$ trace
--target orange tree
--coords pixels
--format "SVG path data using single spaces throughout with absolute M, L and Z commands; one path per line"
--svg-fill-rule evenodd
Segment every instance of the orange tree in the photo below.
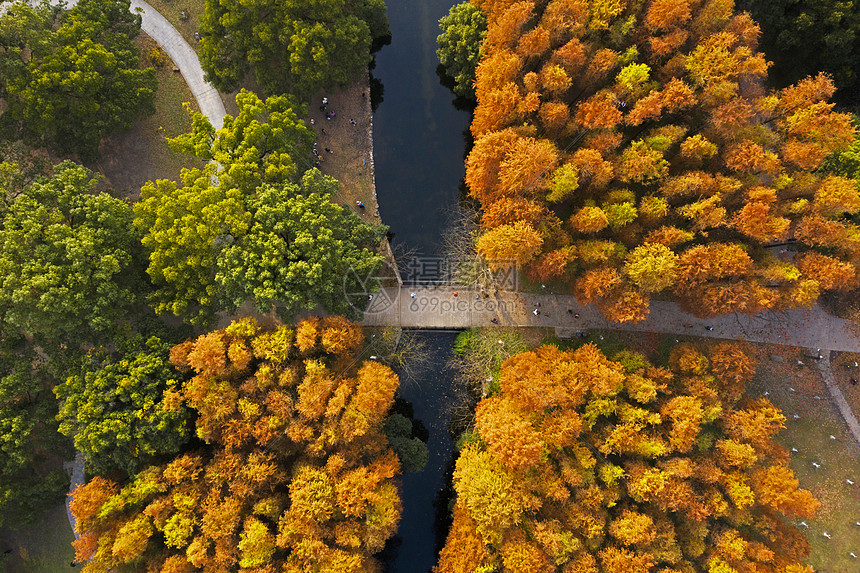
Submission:
M 86 563 L 82 571 L 187 572 L 198 570 L 217 571 L 296 572 L 309 571 L 366 572 L 379 570 L 372 557 L 395 532 L 402 508 L 394 478 L 400 471 L 400 461 L 382 434 L 382 422 L 393 401 L 399 378 L 385 365 L 359 359 L 363 336 L 359 326 L 339 317 L 306 320 L 294 328 L 263 329 L 248 318 L 172 348 L 171 361 L 195 375 L 180 389 L 165 392 L 165 407 L 178 407 L 184 402 L 197 413 L 196 434 L 207 444 L 161 465 L 150 466 L 122 485 L 100 476 L 75 491 L 71 505 L 81 536 L 75 543 L 77 561 Z
M 713 573 L 802 573 L 812 570 L 799 563 L 810 551 L 805 537 L 784 518 L 808 518 L 820 505 L 807 490 L 798 489 L 798 481 L 787 466 L 788 452 L 772 440 L 786 418 L 767 400 L 741 397 L 756 367 L 740 347 L 725 342 L 701 350 L 685 342 L 672 348 L 668 367 L 654 367 L 638 354 L 622 350 L 611 362 L 592 344 L 568 352 L 549 345 L 508 358 L 501 368 L 501 390 L 477 405 L 475 426 L 459 455 L 454 473 L 456 496 L 453 524 L 435 572 L 492 571 L 524 573 L 676 573 L 702 571 Z
M 763 89 L 769 63 L 756 50 L 759 28 L 746 13 L 734 14 L 732 0 L 473 0 L 487 15 L 488 31 L 476 73 L 477 106 L 471 127 L 476 142 L 468 157 L 466 179 L 471 195 L 481 201 L 485 233 L 477 248 L 487 259 L 517 260 L 534 280 L 565 280 L 584 303 L 594 302 L 613 321 L 635 321 L 646 317 L 650 296 L 672 296 L 702 316 L 811 305 L 823 291 L 856 287 L 860 229 L 844 216 L 860 211 L 860 196 L 854 183 L 840 176 L 816 173 L 827 154 L 852 142 L 854 130 L 848 115 L 832 112 L 833 82 L 824 74 L 770 94 Z M 790 259 L 766 246 L 793 241 L 798 255 Z M 838 280 L 828 279 L 831 269 L 838 269 Z

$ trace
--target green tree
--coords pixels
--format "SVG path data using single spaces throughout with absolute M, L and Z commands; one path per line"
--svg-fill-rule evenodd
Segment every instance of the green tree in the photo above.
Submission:
M 0 320 L 0 523 L 23 524 L 41 509 L 60 502 L 68 485 L 68 478 L 62 468 L 62 462 L 71 455 L 71 446 L 57 432 L 57 403 L 50 391 L 50 380 L 35 349 L 15 328 Z
M 160 455 L 175 454 L 189 437 L 189 413 L 183 406 L 170 403 L 171 396 L 177 395 L 185 376 L 177 372 L 169 362 L 170 345 L 155 337 L 144 340 L 140 335 L 124 342 L 115 354 L 95 349 L 85 357 L 81 373 L 69 376 L 64 383 L 55 387 L 54 392 L 60 401 L 59 432 L 74 438 L 75 447 L 85 454 L 87 465 L 91 472 L 106 472 L 118 467 L 131 475 Z
M 236 308 L 250 298 L 262 313 L 276 309 L 283 318 L 291 317 L 301 310 L 321 307 L 331 312 L 353 312 L 344 292 L 357 292 L 362 288 L 358 281 L 372 274 L 383 260 L 375 251 L 386 229 L 369 225 L 348 209 L 332 202 L 331 198 L 337 189 L 337 181 L 314 170 L 306 172 L 301 184 L 264 185 L 247 198 L 238 190 L 211 185 L 214 167 L 203 170 L 183 171 L 183 188 L 168 180 L 147 183 L 142 190 L 141 199 L 135 206 L 135 225 L 144 232 L 143 244 L 149 251 L 150 263 L 147 270 L 156 286 L 152 299 L 156 312 L 184 315 L 194 324 L 207 324 L 218 310 Z
M 60 8 L 51 6 L 46 0 L 32 4 L 24 2 L 17 2 L 0 9 L 0 61 L 0 97 L 7 97 L 7 84 L 11 79 L 25 77 L 28 69 L 28 51 L 32 54 L 44 54 L 50 52 L 56 37 L 51 31 L 59 16 Z
M 389 34 L 385 4 L 382 0 L 292 0 L 283 2 L 272 0 L 254 0 L 240 4 L 207 0 L 205 12 L 201 21 L 201 63 L 208 79 L 223 91 L 232 91 L 250 70 L 267 93 L 300 92 L 307 96 L 322 88 L 350 83 L 364 72 L 369 61 L 372 43 Z
M 299 311 L 320 306 L 329 312 L 342 314 L 354 312 L 344 293 L 361 291 L 359 280 L 372 275 L 381 264 L 382 258 L 376 251 L 386 228 L 365 223 L 352 210 L 331 202 L 338 185 L 336 180 L 314 169 L 305 173 L 301 187 L 291 184 L 261 187 L 249 205 L 254 220 L 246 235 L 225 246 L 218 254 L 216 280 L 233 306 L 238 306 L 248 299 L 253 300 L 258 310 L 265 313 L 275 308 L 283 319 L 292 318 Z
M 289 45 L 289 65 L 294 87 L 300 93 L 311 94 L 321 88 L 337 85 L 344 86 L 360 76 L 370 62 L 371 37 L 368 26 L 362 19 L 352 15 L 347 15 L 331 23 L 316 21 L 298 20 L 293 23 L 293 32 Z
M 440 19 L 439 23 L 442 33 L 437 38 L 437 56 L 446 73 L 454 82 L 453 92 L 458 95 L 472 99 L 475 99 L 475 70 L 481 55 L 481 46 L 487 34 L 487 24 L 486 17 L 480 9 L 467 0 L 452 7 L 447 15 Z
M 215 130 L 207 118 L 198 112 L 192 112 L 192 131 L 167 140 L 174 150 L 194 155 L 205 160 L 213 160 L 224 168 L 218 171 L 219 184 L 227 189 L 237 188 L 245 194 L 251 194 L 263 183 L 278 184 L 289 181 L 296 181 L 310 163 L 309 159 L 315 135 L 299 117 L 307 116 L 307 107 L 299 104 L 294 96 L 288 95 L 272 96 L 263 101 L 252 92 L 243 89 L 235 98 L 239 111 L 236 117 L 226 116 L 222 129 Z
M 41 5 L 43 15 L 37 18 L 39 24 L 51 24 L 39 30 L 40 39 L 29 47 L 31 54 L 26 70 L 13 66 L 13 75 L 3 77 L 9 102 L 9 118 L 20 121 L 24 135 L 49 145 L 62 153 L 78 153 L 85 161 L 97 158 L 100 141 L 107 134 L 130 129 L 137 119 L 154 112 L 155 74 L 152 68 L 140 69 L 139 55 L 133 39 L 139 31 L 140 15 L 130 13 L 129 0 L 83 0 L 61 17 L 59 28 L 54 32 L 53 23 L 47 17 L 51 9 Z M 15 14 L 7 14 L 1 18 L 15 18 Z
M 413 437 L 413 423 L 405 416 L 399 413 L 394 413 L 383 421 L 383 430 L 392 448 L 400 459 L 405 471 L 420 472 L 425 468 L 429 455 L 427 447 L 424 441 L 417 437 Z
M 860 37 L 857 32 L 860 27 L 860 3 L 855 0 L 738 0 L 737 9 L 749 11 L 762 28 L 762 49 L 774 63 L 770 76 L 780 88 L 805 77 L 823 71 L 832 75 L 839 89 L 836 94 L 836 99 L 845 103 L 855 105 L 860 102 L 860 78 L 857 71 L 860 66 Z
M 169 180 L 148 181 L 142 189 L 140 199 L 134 206 L 134 226 L 143 233 L 142 243 L 149 253 L 149 265 L 147 270 L 155 286 L 149 300 L 158 314 L 172 313 L 178 316 L 186 316 L 191 323 L 206 324 L 221 306 L 220 292 L 215 282 L 215 261 L 220 248 L 245 234 L 250 226 L 251 216 L 247 209 L 245 196 L 237 189 L 225 188 L 211 184 L 217 170 L 211 165 L 202 170 L 182 170 L 182 187 Z
M 53 178 L 33 182 L 11 203 L 0 221 L 0 308 L 4 309 L 5 321 L 28 333 L 56 339 L 86 340 L 95 333 L 109 331 L 119 322 L 127 318 L 130 310 L 139 299 L 141 274 L 138 266 L 139 238 L 132 225 L 132 211 L 128 204 L 105 193 L 92 193 L 97 181 L 87 169 L 69 162 L 56 166 Z

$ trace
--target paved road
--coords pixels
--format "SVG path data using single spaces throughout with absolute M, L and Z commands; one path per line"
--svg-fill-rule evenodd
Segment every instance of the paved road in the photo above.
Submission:
M 860 444 L 860 425 L 844 396 L 837 384 L 831 369 L 830 360 L 830 352 L 822 352 L 822 359 L 815 361 L 822 375 L 823 380 L 834 401 L 855 440 L 857 444 Z
M 130 6 L 132 11 L 142 9 L 142 22 L 141 29 L 158 43 L 170 57 L 179 69 L 198 105 L 201 112 L 207 117 L 216 129 L 221 128 L 226 111 L 222 101 L 216 89 L 206 81 L 196 53 L 169 21 L 165 18 L 150 5 L 142 0 L 131 0 Z M 66 8 L 72 8 L 78 0 L 66 0 Z
M 75 519 L 70 509 L 71 493 L 79 486 L 85 484 L 84 465 L 84 456 L 82 452 L 77 451 L 74 460 L 69 462 L 64 463 L 64 469 L 69 473 L 70 481 L 69 494 L 65 501 L 66 509 L 70 525 L 75 538 L 79 538 L 79 533 L 76 529 Z
M 680 334 L 727 339 L 737 339 L 830 350 L 860 352 L 860 337 L 852 332 L 847 321 L 828 315 L 818 307 L 782 312 L 769 312 L 754 316 L 734 314 L 707 319 L 699 319 L 680 310 L 675 303 L 652 301 L 650 316 L 639 324 L 619 324 L 606 321 L 593 306 L 581 307 L 572 296 L 547 294 L 532 295 L 513 292 L 501 292 L 496 296 L 476 299 L 475 290 L 458 290 L 448 287 L 405 287 L 382 290 L 374 296 L 362 322 L 367 326 L 388 325 L 415 328 L 457 329 L 478 326 L 494 326 L 493 319 L 506 326 L 538 326 L 555 328 L 561 337 L 571 337 L 578 331 L 595 328 Z M 537 317 L 533 310 L 539 310 Z
M 208 117 L 213 126 L 217 129 L 223 127 L 223 120 L 226 113 L 223 103 L 217 90 L 210 84 L 204 80 L 204 75 L 196 53 L 169 21 L 143 0 L 131 0 L 131 9 L 142 8 L 142 30 L 156 41 L 170 57 L 179 69 L 198 105 L 202 114 Z

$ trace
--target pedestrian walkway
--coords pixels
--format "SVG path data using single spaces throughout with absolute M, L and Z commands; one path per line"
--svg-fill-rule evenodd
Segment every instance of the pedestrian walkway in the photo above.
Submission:
M 179 69 L 199 107 L 201 113 L 206 116 L 216 129 L 221 129 L 226 111 L 220 96 L 216 89 L 206 81 L 196 52 L 166 18 L 144 0 L 131 0 L 130 8 L 133 13 L 139 9 L 142 17 L 141 30 L 159 44 Z M 66 0 L 66 8 L 71 9 L 78 0 Z
M 458 329 L 483 326 L 542 327 L 554 328 L 560 337 L 573 337 L 577 332 L 592 329 L 603 329 L 663 333 L 768 343 L 842 351 L 860 352 L 860 338 L 850 329 L 847 321 L 828 315 L 819 307 L 776 312 L 768 312 L 753 316 L 738 314 L 724 315 L 708 319 L 701 319 L 684 312 L 675 303 L 653 300 L 648 318 L 637 324 L 608 322 L 593 305 L 582 306 L 570 295 L 530 294 L 507 291 L 488 293 L 472 290 L 459 290 L 452 287 L 426 287 L 406 286 L 382 289 L 373 296 L 362 323 L 368 326 L 398 326 L 407 328 Z
M 831 369 L 830 358 L 830 352 L 823 352 L 821 359 L 815 361 L 822 375 L 823 380 L 835 403 L 842 417 L 854 438 L 857 444 L 860 444 L 860 425 L 851 408 L 837 384 Z
M 208 118 L 215 129 L 220 129 L 223 125 L 223 121 L 226 111 L 218 91 L 211 84 L 206 81 L 196 53 L 169 21 L 144 0 L 131 0 L 131 10 L 135 11 L 139 7 L 142 11 L 142 20 L 141 29 L 160 45 L 179 69 L 197 103 L 201 113 Z
M 85 484 L 84 464 L 85 463 L 83 452 L 77 451 L 74 460 L 64 463 L 64 468 L 69 475 L 70 481 L 69 494 L 66 498 L 65 503 L 67 513 L 70 525 L 75 538 L 79 538 L 79 533 L 76 528 L 76 524 L 75 519 L 70 509 L 71 495 L 74 490 L 79 486 Z

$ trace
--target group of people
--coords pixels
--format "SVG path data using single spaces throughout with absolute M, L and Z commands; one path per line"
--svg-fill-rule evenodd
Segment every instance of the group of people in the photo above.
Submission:
M 330 121 L 336 118 L 336 112 L 333 110 L 328 111 L 328 106 L 329 102 L 328 98 L 324 96 L 321 100 L 320 111 L 324 113 L 326 120 Z M 322 163 L 321 164 L 322 157 L 317 142 L 314 142 L 312 152 L 315 158 L 314 166 L 321 169 Z M 330 147 L 324 147 L 324 152 L 330 154 L 335 153 Z M 350 117 L 349 121 L 352 126 L 356 126 L 357 124 L 356 120 Z M 328 135 L 325 128 L 320 128 L 320 133 L 323 135 Z M 309 121 L 311 125 L 315 125 L 317 123 L 313 117 Z M 359 201 L 356 205 L 364 209 L 364 204 Z M 363 164 L 366 165 L 366 160 L 363 160 Z

